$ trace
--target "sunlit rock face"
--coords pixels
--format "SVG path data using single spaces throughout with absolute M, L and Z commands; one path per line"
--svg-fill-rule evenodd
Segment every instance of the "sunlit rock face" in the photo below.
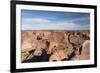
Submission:
M 66 35 L 64 31 L 52 31 L 51 36 L 50 34 L 49 39 L 50 43 L 49 52 L 52 52 L 52 50 L 54 47 L 55 46 L 59 47 L 56 49 L 63 48 L 61 49 L 66 48 L 67 42 L 68 42 L 67 39 Z
M 62 50 L 59 50 L 53 53 L 54 54 L 50 56 L 49 61 L 60 61 L 64 59 L 67 59 L 68 57 L 66 51 L 61 49 Z
M 86 40 L 82 45 L 83 46 L 81 54 L 79 59 L 84 60 L 90 59 L 90 40 Z
M 90 35 L 89 31 L 72 31 L 56 30 L 41 30 L 43 31 L 39 30 L 22 30 L 21 35 L 21 44 L 22 42 L 21 46 L 22 54 L 21 52 L 22 56 L 21 54 L 22 58 L 22 61 L 30 59 L 34 56 L 32 55 L 37 56 L 41 56 L 43 54 L 42 51 L 44 49 L 46 50 L 47 54 L 52 54 L 49 59 L 49 61 L 55 60 L 60 61 L 63 59 L 66 59 L 64 58 L 68 59 L 68 58 L 72 53 L 74 50 L 75 52 L 76 53 L 75 49 L 76 50 L 78 50 L 82 45 L 81 55 L 77 54 L 77 56 L 75 53 L 75 56 L 73 56 L 75 60 L 78 59 L 82 60 L 83 59 L 89 59 L 90 57 L 90 46 L 89 48 L 90 43 L 88 42 L 86 42 L 86 40 L 90 40 L 90 36 L 88 35 Z M 28 52 L 31 50 L 35 50 L 33 54 L 33 55 Z M 53 47 L 56 47 L 57 51 L 55 52 L 54 53 L 55 48 Z M 59 58 L 58 56 L 59 54 Z M 71 60 L 73 60 L 72 58 Z

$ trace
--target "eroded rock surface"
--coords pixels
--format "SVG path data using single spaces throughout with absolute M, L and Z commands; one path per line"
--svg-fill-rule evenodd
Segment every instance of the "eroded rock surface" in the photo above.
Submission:
M 33 59 L 34 55 L 36 57 L 44 56 L 43 54 L 43 50 L 47 51 L 46 52 L 45 56 L 46 55 L 48 56 L 49 54 L 49 58 L 48 61 L 60 61 L 64 59 L 67 60 L 74 60 L 81 59 L 79 60 L 89 59 L 90 57 L 90 44 L 89 42 L 90 38 L 89 34 L 90 35 L 89 31 L 65 31 L 61 30 L 63 31 L 57 30 L 53 31 L 49 30 L 45 31 L 47 30 L 44 31 L 38 30 L 23 30 L 22 33 L 22 37 L 21 35 L 22 41 L 21 39 L 22 43 L 22 48 L 21 46 L 22 54 L 22 61 L 31 61 L 35 62 L 33 61 L 34 57 Z M 79 54 L 80 47 L 82 47 L 81 54 Z M 30 53 L 29 52 L 30 50 L 34 50 L 34 52 Z

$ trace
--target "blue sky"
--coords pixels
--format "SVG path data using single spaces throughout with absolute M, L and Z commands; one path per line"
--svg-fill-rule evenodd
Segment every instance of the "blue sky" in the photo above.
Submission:
M 85 13 L 69 12 L 60 12 L 56 11 L 58 12 L 54 11 L 47 11 L 31 10 L 21 10 L 21 16 L 22 30 L 89 30 L 90 28 L 90 15 L 89 13 Z

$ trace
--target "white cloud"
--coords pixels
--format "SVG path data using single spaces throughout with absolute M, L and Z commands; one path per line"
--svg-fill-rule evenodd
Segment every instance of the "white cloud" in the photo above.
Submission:
M 66 21 L 51 21 L 46 19 L 40 18 L 23 18 L 22 21 L 22 29 L 25 30 L 84 30 L 89 28 L 89 25 L 82 25 L 82 26 L 74 23 L 72 22 L 69 23 L 66 19 Z M 77 19 L 73 21 L 79 20 L 80 19 Z
M 82 18 L 77 18 L 72 20 L 72 21 L 76 21 L 85 20 L 89 19 L 89 17 L 80 17 Z
M 34 25 L 32 24 L 35 24 L 48 23 L 49 21 L 49 20 L 38 18 L 24 18 L 23 17 L 22 22 L 23 25 L 28 24 L 28 25 L 30 24 Z

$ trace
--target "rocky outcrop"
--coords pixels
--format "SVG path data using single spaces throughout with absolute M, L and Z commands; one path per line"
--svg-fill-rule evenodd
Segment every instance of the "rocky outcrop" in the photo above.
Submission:
M 86 43 L 84 47 L 84 45 L 85 41 L 90 39 L 89 32 L 90 31 L 68 31 L 54 30 L 56 31 L 50 30 L 46 30 L 48 31 L 44 30 L 45 31 L 38 30 L 23 30 L 22 33 L 21 38 L 22 38 L 21 42 L 22 40 L 22 45 L 21 49 L 22 51 L 22 61 L 32 59 L 34 54 L 34 56 L 41 56 L 43 54 L 42 51 L 45 50 L 48 56 L 48 54 L 53 54 L 51 55 L 49 60 L 52 61 L 50 60 L 55 60 L 59 61 L 64 59 L 68 60 L 66 59 L 72 60 L 73 57 L 75 58 L 76 56 L 76 49 L 78 52 L 79 53 L 79 49 L 82 45 L 82 51 L 80 52 L 82 52 L 80 56 L 78 53 L 78 57 L 79 56 L 81 57 L 77 59 L 89 59 L 90 54 L 89 51 L 90 53 L 89 42 L 86 47 Z M 30 55 L 29 51 L 31 50 L 34 50 L 34 53 Z M 54 53 L 55 48 L 54 48 L 55 46 L 57 51 L 55 52 Z M 29 54 L 30 56 L 27 58 L 26 58 Z M 59 52 L 59 57 L 57 56 L 58 54 Z M 88 55 L 86 55 L 87 53 L 88 51 Z M 82 57 L 87 56 L 84 58 Z M 73 53 L 73 56 L 72 55 Z

